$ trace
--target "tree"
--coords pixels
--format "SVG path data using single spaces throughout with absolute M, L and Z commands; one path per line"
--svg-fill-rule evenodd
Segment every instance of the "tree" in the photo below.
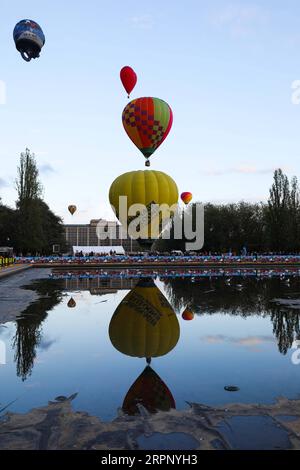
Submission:
M 290 204 L 290 196 L 289 181 L 286 175 L 282 172 L 281 168 L 274 171 L 273 181 L 274 180 L 270 190 L 270 194 L 268 202 L 268 209 L 267 214 L 269 239 L 270 249 L 277 251 L 288 251 L 290 247 L 289 233 L 288 229 L 290 220 L 289 212 Z
M 0 198 L 0 246 L 11 246 L 12 242 L 14 238 L 15 226 L 15 211 L 7 206 L 3 205 Z
M 26 148 L 25 152 L 22 152 L 20 158 L 20 165 L 17 170 L 18 174 L 16 181 L 16 187 L 18 194 L 18 199 L 17 206 L 19 206 L 23 203 L 27 201 L 31 201 L 40 198 L 42 195 L 42 186 L 38 179 L 39 174 L 35 158 L 35 155 L 30 153 L 30 149 Z
M 292 251 L 300 251 L 300 239 L 299 241 L 300 233 L 300 199 L 298 181 L 295 175 L 291 180 L 290 186 L 291 188 L 290 193 L 289 208 L 290 222 L 289 227 L 290 243 L 290 247 Z
M 18 199 L 16 205 L 17 208 L 15 216 L 16 227 L 15 246 L 16 250 L 24 254 L 30 253 L 34 255 L 35 253 L 46 254 L 52 253 L 52 244 L 64 245 L 64 229 L 62 224 L 62 220 L 53 213 L 42 199 L 42 186 L 39 180 L 39 174 L 34 154 L 30 153 L 29 148 L 21 155 L 18 170 L 18 176 L 16 180 L 16 187 L 18 194 Z
M 16 181 L 16 187 L 18 195 L 16 221 L 17 225 L 16 236 L 16 245 L 19 252 L 34 254 L 41 251 L 45 243 L 42 227 L 40 206 L 38 202 L 42 194 L 42 186 L 38 178 L 39 174 L 34 154 L 30 153 L 29 148 L 20 155 L 20 164 L 18 168 L 18 175 Z

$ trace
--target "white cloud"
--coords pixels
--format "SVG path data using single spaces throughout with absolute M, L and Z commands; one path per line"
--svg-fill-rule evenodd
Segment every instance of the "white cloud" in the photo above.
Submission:
M 0 176 L 0 188 L 3 188 L 8 186 L 7 182 L 2 178 Z
M 201 171 L 201 173 L 210 176 L 220 176 L 232 174 L 258 175 L 269 174 L 273 174 L 276 168 L 280 166 L 265 168 L 257 168 L 256 166 L 246 165 L 241 165 L 236 167 L 223 168 L 213 169 L 208 169 Z M 290 171 L 290 168 L 285 167 L 281 167 L 283 171 Z
M 260 345 L 268 343 L 274 343 L 275 339 L 271 336 L 256 336 L 240 337 L 242 338 L 236 337 L 229 337 L 222 335 L 212 335 L 208 336 L 205 336 L 200 339 L 207 343 L 211 344 L 226 343 L 230 343 L 235 345 L 244 347 L 252 349 L 256 349 Z
M 139 16 L 135 16 L 129 19 L 131 23 L 135 28 L 147 30 L 152 29 L 153 25 L 153 19 L 151 15 L 143 15 Z
M 265 23 L 266 19 L 266 12 L 262 8 L 257 5 L 249 4 L 239 5 L 241 4 L 229 4 L 223 8 L 214 12 L 211 17 L 213 25 L 220 28 L 229 30 L 230 33 L 235 36 L 243 36 L 254 32 L 259 25 Z
M 39 171 L 41 174 L 48 175 L 54 173 L 55 173 L 55 169 L 53 168 L 51 164 L 47 163 L 45 163 L 39 166 Z

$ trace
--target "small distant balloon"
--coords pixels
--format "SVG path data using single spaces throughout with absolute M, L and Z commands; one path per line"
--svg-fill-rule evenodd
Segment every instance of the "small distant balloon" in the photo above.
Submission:
M 120 78 L 123 85 L 128 95 L 128 99 L 130 96 L 130 94 L 134 88 L 137 82 L 137 76 L 133 69 L 129 66 L 125 66 L 121 69 L 120 74 Z
M 74 299 L 71 297 L 68 302 L 67 305 L 69 308 L 73 308 L 76 307 L 76 303 Z
M 192 198 L 193 197 L 191 192 L 183 192 L 181 195 L 181 199 L 186 205 L 190 203 L 188 202 L 191 202 Z
M 77 209 L 76 205 L 70 205 L 69 204 L 68 209 L 72 216 L 76 211 Z
M 190 309 L 186 308 L 182 314 L 182 318 L 187 321 L 193 320 L 194 318 L 194 314 Z
M 24 19 L 17 23 L 15 27 L 13 32 L 13 36 L 17 50 L 21 53 L 22 58 L 27 62 L 29 62 L 33 59 L 38 58 L 40 55 L 41 50 L 45 43 L 45 36 L 40 26 L 34 21 L 28 19 Z

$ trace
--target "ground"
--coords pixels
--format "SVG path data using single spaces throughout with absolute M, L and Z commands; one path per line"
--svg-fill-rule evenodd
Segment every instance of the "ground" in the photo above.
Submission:
M 117 418 L 110 422 L 103 422 L 98 418 L 83 412 L 75 412 L 72 408 L 72 400 L 77 398 L 75 394 L 70 397 L 60 397 L 46 406 L 34 409 L 25 414 L 8 413 L 2 416 L 0 423 L 0 450 L 9 449 L 59 449 L 153 449 L 157 450 L 172 449 L 200 449 L 204 450 L 242 448 L 257 448 L 255 444 L 258 440 L 260 448 L 278 449 L 283 448 L 300 449 L 300 400 L 278 399 L 274 405 L 257 405 L 234 404 L 213 408 L 191 402 L 189 409 L 181 411 L 175 410 L 150 414 L 140 405 L 138 416 L 127 416 L 120 409 Z M 247 419 L 245 429 L 250 420 L 254 425 L 244 433 L 242 426 L 236 427 L 235 420 Z
M 28 269 L 28 270 L 6 277 L 0 280 L 1 285 L 0 296 L 0 325 L 9 322 L 14 321 L 19 314 L 26 309 L 30 304 L 38 299 L 38 295 L 36 291 L 22 288 L 23 286 L 27 285 L 36 280 L 48 277 L 51 272 L 51 269 Z

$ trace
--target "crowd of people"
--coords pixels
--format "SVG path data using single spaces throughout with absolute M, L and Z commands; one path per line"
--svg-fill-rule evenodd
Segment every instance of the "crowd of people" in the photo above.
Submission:
M 138 263 L 145 264 L 166 264 L 170 263 L 179 265 L 192 264 L 240 264 L 254 263 L 259 264 L 274 264 L 278 263 L 291 264 L 300 262 L 300 254 L 283 254 L 267 253 L 259 254 L 255 253 L 250 255 L 220 254 L 211 254 L 171 253 L 142 253 L 119 255 L 112 252 L 111 254 L 91 253 L 87 255 L 76 254 L 72 256 L 59 256 L 55 255 L 47 256 L 23 256 L 15 258 L 17 263 L 48 264 L 76 264 L 80 265 L 85 264 L 100 264 L 102 263 L 117 264 L 123 263 L 128 264 L 134 264 Z
M 122 278 L 129 279 L 151 278 L 156 279 L 158 276 L 160 279 L 173 278 L 191 278 L 192 282 L 197 278 L 208 277 L 224 277 L 228 280 L 232 277 L 252 277 L 263 278 L 278 277 L 284 279 L 300 275 L 300 269 L 294 268 L 261 269 L 249 268 L 236 269 L 232 268 L 224 269 L 220 268 L 212 269 L 203 269 L 158 269 L 154 270 L 146 269 L 141 270 L 135 269 L 113 270 L 106 271 L 103 269 L 93 269 L 93 271 L 81 270 L 73 270 L 69 272 L 64 271 L 54 270 L 49 276 L 54 279 L 120 279 Z

